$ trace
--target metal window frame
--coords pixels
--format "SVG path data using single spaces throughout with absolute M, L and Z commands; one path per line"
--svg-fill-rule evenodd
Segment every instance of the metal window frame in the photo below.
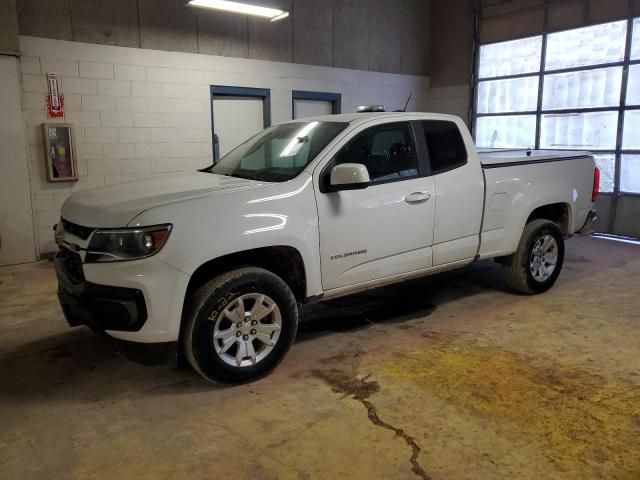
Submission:
M 341 114 L 341 93 L 325 92 L 310 91 L 292 90 L 292 113 L 291 118 L 295 120 L 295 106 L 296 100 L 322 101 L 327 102 L 331 102 L 332 106 L 332 114 Z
M 596 154 L 613 154 L 615 165 L 614 187 L 612 192 L 602 192 L 603 195 L 611 195 L 613 198 L 609 229 L 613 229 L 615 220 L 618 200 L 619 196 L 640 196 L 640 192 L 626 192 L 620 190 L 621 158 L 622 154 L 640 154 L 640 149 L 623 149 L 622 143 L 624 128 L 624 113 L 633 110 L 640 110 L 640 105 L 625 105 L 630 65 L 640 65 L 640 59 L 630 59 L 633 36 L 634 19 L 640 18 L 634 11 L 631 0 L 629 7 L 629 14 L 625 19 L 587 24 L 581 27 L 556 30 L 548 30 L 548 23 L 549 7 L 552 3 L 547 0 L 544 5 L 543 30 L 541 34 L 529 35 L 502 41 L 480 43 L 476 36 L 476 41 L 472 86 L 471 124 L 472 134 L 474 139 L 477 132 L 477 118 L 496 116 L 515 116 L 536 115 L 535 149 L 540 148 L 541 128 L 542 116 L 549 114 L 564 114 L 602 112 L 609 111 L 618 113 L 615 149 L 607 149 L 589 150 Z M 625 44 L 624 59 L 620 61 L 575 67 L 546 70 L 547 41 L 549 35 L 565 31 L 577 30 L 581 28 L 618 22 L 626 19 L 627 25 Z M 619 101 L 617 105 L 602 107 L 589 107 L 566 109 L 543 109 L 544 81 L 545 77 L 555 74 L 580 72 L 606 68 L 610 67 L 622 67 L 622 76 Z M 531 72 L 480 78 L 479 76 L 480 50 L 482 46 L 535 37 L 542 35 L 540 62 L 539 70 Z M 483 82 L 531 77 L 538 77 L 538 93 L 536 110 L 478 113 L 478 100 L 479 84 Z M 640 35 L 640 31 L 635 33 Z

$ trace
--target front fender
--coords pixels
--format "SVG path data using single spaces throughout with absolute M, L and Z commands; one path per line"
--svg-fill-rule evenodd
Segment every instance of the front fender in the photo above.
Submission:
M 148 225 L 162 223 L 173 223 L 172 232 L 163 249 L 157 254 L 158 258 L 188 275 L 192 275 L 204 263 L 226 255 L 263 247 L 284 246 L 295 248 L 300 254 L 304 262 L 308 297 L 322 292 L 320 280 L 317 208 L 309 174 L 303 173 L 291 181 L 280 183 L 271 183 L 259 188 L 248 191 L 231 192 L 223 195 L 190 200 L 151 209 L 137 216 L 129 225 Z

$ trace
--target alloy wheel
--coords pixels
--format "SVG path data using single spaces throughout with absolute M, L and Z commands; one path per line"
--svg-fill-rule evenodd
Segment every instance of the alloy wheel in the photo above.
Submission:
M 218 316 L 215 320 L 213 336 L 213 341 L 216 353 L 226 364 L 236 367 L 246 367 L 254 365 L 266 358 L 276 345 L 281 331 L 281 313 L 275 301 L 266 295 L 258 293 L 243 294 L 231 302 Z
M 548 234 L 544 234 L 535 241 L 530 257 L 530 271 L 534 279 L 539 282 L 543 282 L 549 279 L 554 272 L 558 259 L 558 246 L 557 242 L 553 236 Z

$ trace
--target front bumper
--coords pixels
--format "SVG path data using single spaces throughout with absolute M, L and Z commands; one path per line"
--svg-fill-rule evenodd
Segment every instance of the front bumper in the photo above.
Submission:
M 70 326 L 87 325 L 98 330 L 128 331 L 133 332 L 139 331 L 145 323 L 148 317 L 143 293 L 137 289 L 109 286 L 96 284 L 75 278 L 64 255 L 57 254 L 54 260 L 54 266 L 58 280 L 58 298 L 65 317 Z
M 83 263 L 78 252 L 66 252 L 64 247 L 54 260 L 54 264 L 59 283 L 58 298 L 69 325 L 87 325 L 106 332 L 109 336 L 122 340 L 143 343 L 155 343 L 174 342 L 178 340 L 184 297 L 188 283 L 189 276 L 155 257 L 135 261 L 106 263 Z M 71 256 L 72 261 L 63 258 L 63 254 Z

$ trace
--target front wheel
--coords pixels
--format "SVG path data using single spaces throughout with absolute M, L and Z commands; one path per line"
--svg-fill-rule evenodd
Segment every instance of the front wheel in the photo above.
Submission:
M 512 288 L 527 294 L 541 293 L 552 287 L 559 275 L 563 264 L 564 254 L 564 238 L 557 224 L 548 220 L 540 219 L 532 221 L 525 226 L 517 251 L 511 256 L 503 266 L 503 272 L 506 283 Z
M 256 379 L 268 373 L 282 360 L 292 344 L 296 334 L 298 319 L 297 303 L 289 287 L 281 278 L 264 269 L 247 267 L 231 271 L 218 277 L 203 285 L 187 300 L 183 340 L 186 357 L 195 370 L 209 380 L 222 384 L 241 383 Z

